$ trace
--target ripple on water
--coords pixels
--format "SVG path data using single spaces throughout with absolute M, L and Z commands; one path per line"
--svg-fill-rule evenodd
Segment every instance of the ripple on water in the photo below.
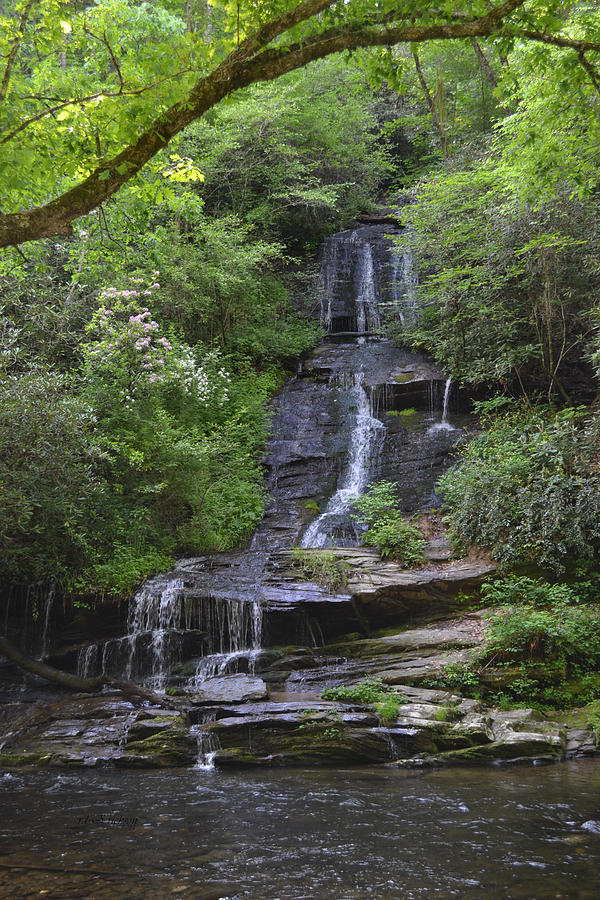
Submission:
M 4 869 L 0 897 L 36 896 L 47 890 L 50 896 L 164 900 L 168 896 L 238 900 L 292 900 L 332 898 L 336 900 L 509 897 L 513 900 L 536 900 L 551 896 L 569 897 L 576 882 L 579 900 L 596 900 L 600 823 L 597 817 L 600 771 L 597 761 L 583 761 L 545 770 L 431 772 L 410 777 L 390 770 L 278 770 L 236 773 L 190 771 L 73 773 L 29 772 L 0 775 L 1 786 L 13 785 L 10 816 L 4 816 L 2 866 L 34 866 L 38 869 Z

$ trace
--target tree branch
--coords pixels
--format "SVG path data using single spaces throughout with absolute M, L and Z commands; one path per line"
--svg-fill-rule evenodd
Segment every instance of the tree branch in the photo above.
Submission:
M 521 37 L 526 39 L 551 45 L 563 48 L 569 48 L 581 52 L 595 51 L 600 53 L 600 43 L 575 39 L 559 35 L 553 35 L 543 32 L 538 32 L 527 30 L 519 30 L 517 34 L 507 31 L 505 32 L 506 36 Z
M 27 22 L 31 8 L 36 0 L 28 0 L 22 14 L 19 22 L 17 34 L 13 42 L 9 52 L 5 69 L 0 87 L 0 105 L 4 102 L 8 88 L 13 66 L 16 58 L 23 35 L 23 31 Z
M 120 84 L 120 89 L 118 93 L 121 94 L 124 92 L 124 81 L 122 75 L 120 64 L 109 42 L 105 30 L 102 36 L 98 36 L 85 25 L 83 28 L 84 33 L 89 35 L 104 45 L 108 52 L 112 62 Z
M 600 81 L 598 74 L 585 55 L 585 51 L 578 51 L 578 58 L 580 63 L 588 75 L 593 86 L 598 94 L 600 95 Z
M 312 17 L 332 5 L 335 0 L 306 0 L 295 9 L 259 30 L 255 35 L 246 39 L 208 75 L 200 79 L 187 96 L 160 114 L 132 145 L 126 147 L 112 159 L 104 162 L 79 184 L 42 206 L 24 211 L 0 215 L 0 247 L 57 235 L 70 235 L 71 221 L 86 214 L 113 195 L 180 131 L 227 96 L 254 83 L 271 80 L 333 53 L 372 46 L 385 46 L 405 42 L 464 39 L 497 33 L 503 20 L 522 5 L 525 0 L 506 0 L 482 17 L 469 20 L 462 18 L 441 24 L 392 26 L 387 28 L 343 25 L 309 37 L 298 43 L 255 52 L 291 27 Z
M 0 146 L 8 142 L 32 124 L 42 119 L 70 106 L 85 104 L 101 97 L 114 98 L 125 96 L 137 96 L 155 88 L 167 81 L 189 73 L 192 69 L 185 69 L 167 76 L 141 88 L 115 91 L 102 90 L 83 97 L 66 100 L 46 109 L 22 122 L 10 132 L 0 139 Z M 31 97 L 41 102 L 50 98 L 36 97 Z

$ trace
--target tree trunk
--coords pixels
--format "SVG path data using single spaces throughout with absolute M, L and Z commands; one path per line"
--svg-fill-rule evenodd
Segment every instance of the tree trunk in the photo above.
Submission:
M 441 108 L 441 99 L 437 105 L 429 89 L 421 66 L 420 61 L 416 47 L 413 47 L 412 51 L 416 72 L 430 111 L 433 122 L 438 132 L 440 140 L 440 144 L 443 158 L 447 159 L 447 139 L 443 120 L 439 112 Z
M 179 708 L 177 704 L 167 698 L 139 686 L 131 682 L 121 682 L 104 675 L 93 678 L 82 678 L 51 667 L 40 661 L 32 659 L 21 652 L 5 636 L 0 636 L 0 652 L 9 660 L 22 669 L 37 675 L 53 683 L 76 692 L 87 693 L 97 693 L 105 686 L 110 686 L 129 696 L 136 696 L 166 708 Z
M 472 45 L 482 72 L 487 79 L 492 89 L 498 88 L 498 81 L 490 63 L 477 40 L 473 37 L 472 41 Z

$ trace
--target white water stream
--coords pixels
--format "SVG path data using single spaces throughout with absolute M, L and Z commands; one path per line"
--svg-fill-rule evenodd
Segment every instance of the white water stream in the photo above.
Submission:
M 356 421 L 350 436 L 350 458 L 348 464 L 341 477 L 338 489 L 328 502 L 324 512 L 309 525 L 301 539 L 300 546 L 304 548 L 319 548 L 327 546 L 332 541 L 332 531 L 339 522 L 341 516 L 349 512 L 353 500 L 361 494 L 367 484 L 374 460 L 385 432 L 385 425 L 372 415 L 372 406 L 364 384 L 364 374 L 360 373 L 355 376 L 350 390 L 356 402 Z

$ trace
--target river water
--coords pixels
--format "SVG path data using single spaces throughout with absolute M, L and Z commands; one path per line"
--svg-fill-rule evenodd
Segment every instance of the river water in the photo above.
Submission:
M 21 771 L 0 775 L 0 794 L 3 813 L 0 829 L 0 898 L 200 898 L 204 900 L 349 900 L 405 898 L 579 898 L 597 898 L 600 855 L 600 765 L 592 760 L 582 760 L 545 768 L 505 768 L 408 772 L 383 768 L 340 770 L 276 770 L 233 773 L 195 769 L 137 773 L 115 770 L 75 772 Z

